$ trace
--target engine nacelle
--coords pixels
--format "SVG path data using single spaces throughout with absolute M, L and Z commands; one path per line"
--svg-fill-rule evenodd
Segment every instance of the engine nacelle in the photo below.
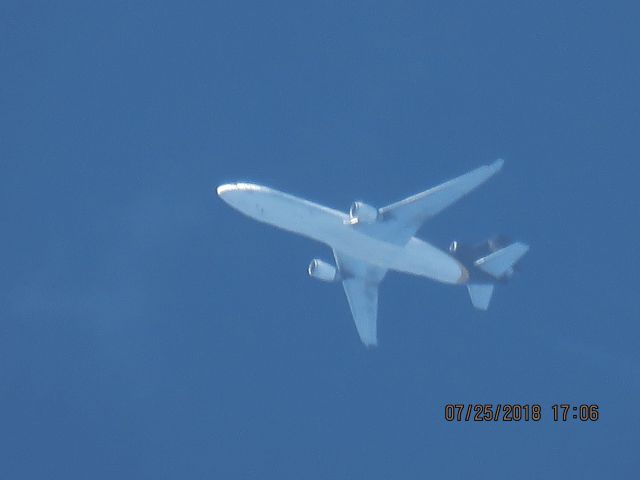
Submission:
M 327 282 L 334 282 L 339 280 L 339 274 L 336 268 L 332 265 L 319 259 L 313 259 L 310 263 L 308 267 L 308 273 L 312 278 Z
M 452 256 L 464 262 L 470 261 L 472 262 L 480 256 L 477 251 L 477 248 L 461 242 L 454 240 L 449 246 L 449 251 Z
M 367 224 L 375 223 L 379 217 L 379 212 L 376 208 L 362 202 L 357 201 L 352 203 L 349 212 L 350 219 L 349 223 L 354 224 L 360 223 Z

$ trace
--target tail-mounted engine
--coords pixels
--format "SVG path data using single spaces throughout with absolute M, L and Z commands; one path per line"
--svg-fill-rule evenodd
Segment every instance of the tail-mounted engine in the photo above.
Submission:
M 319 259 L 313 259 L 310 263 L 308 267 L 308 273 L 312 278 L 327 282 L 334 282 L 339 280 L 339 274 L 336 268 L 332 265 Z
M 360 223 L 363 224 L 371 224 L 376 222 L 379 218 L 379 212 L 376 208 L 362 202 L 357 201 L 352 203 L 349 212 L 349 216 L 350 218 L 349 223 L 353 225 Z

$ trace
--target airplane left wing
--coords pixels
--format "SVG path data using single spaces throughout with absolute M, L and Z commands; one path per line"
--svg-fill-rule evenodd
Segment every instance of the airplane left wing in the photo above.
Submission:
M 358 333 L 363 343 L 368 347 L 377 345 L 377 319 L 378 297 L 378 286 L 386 274 L 386 270 L 338 252 L 334 249 L 334 256 L 343 281 L 343 285 Z

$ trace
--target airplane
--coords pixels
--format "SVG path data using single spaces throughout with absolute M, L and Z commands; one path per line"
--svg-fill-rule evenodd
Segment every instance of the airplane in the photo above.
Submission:
M 388 270 L 422 276 L 445 284 L 466 285 L 473 306 L 481 311 L 488 308 L 496 282 L 504 282 L 515 273 L 516 265 L 530 248 L 522 242 L 511 242 L 503 235 L 476 246 L 467 246 L 453 240 L 448 253 L 414 236 L 422 224 L 494 176 L 503 167 L 503 160 L 499 159 L 489 165 L 485 165 L 430 189 L 384 207 L 376 208 L 361 201 L 352 202 L 348 214 L 267 187 L 249 183 L 233 183 L 220 185 L 217 189 L 218 196 L 233 208 L 254 219 L 309 238 L 328 245 L 333 251 L 335 265 L 314 258 L 308 266 L 309 277 L 327 282 L 342 282 L 359 337 L 365 346 L 374 348 L 378 343 L 377 327 L 378 289 Z

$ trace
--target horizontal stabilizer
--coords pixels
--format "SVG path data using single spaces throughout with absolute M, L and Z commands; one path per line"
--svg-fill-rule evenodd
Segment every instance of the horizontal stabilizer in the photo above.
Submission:
M 467 287 L 472 303 L 474 307 L 480 310 L 487 310 L 493 293 L 494 288 L 494 284 L 468 284 Z
M 517 242 L 505 247 L 475 261 L 475 265 L 480 269 L 496 278 L 500 278 L 506 274 L 512 271 L 512 267 L 528 252 L 530 246 Z

